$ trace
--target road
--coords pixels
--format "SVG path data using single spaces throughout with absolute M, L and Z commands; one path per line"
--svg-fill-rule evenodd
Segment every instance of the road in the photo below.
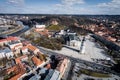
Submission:
M 68 57 L 72 62 L 84 63 L 98 66 L 99 67 L 103 67 L 109 69 L 111 68 L 104 65 L 91 62 L 80 59 L 72 57 L 73 56 L 68 56 L 57 53 L 53 51 L 48 50 L 41 47 L 38 47 L 40 50 L 42 52 L 49 55 L 60 55 Z
M 18 36 L 22 34 L 20 33 L 23 33 L 31 28 L 27 27 L 29 26 L 23 26 L 25 27 L 21 30 L 14 33 L 7 35 L 10 36 Z
M 23 25 L 24 24 L 20 21 L 19 20 L 20 25 L 22 25 L 25 27 L 21 30 L 11 34 L 7 35 L 8 36 L 19 36 L 23 33 L 30 29 L 30 27 L 26 25 Z
M 77 62 L 79 63 L 83 63 L 89 65 L 89 66 L 98 67 L 101 71 L 110 73 L 111 74 L 119 75 L 120 77 L 120 74 L 117 73 L 111 70 L 110 67 L 106 66 L 102 64 L 98 64 L 93 62 L 91 62 L 77 58 L 71 57 L 73 56 L 68 56 L 57 53 L 51 50 L 46 49 L 41 47 L 38 47 L 40 50 L 42 52 L 49 55 L 49 56 L 52 55 L 59 55 L 68 57 L 71 61 L 72 63 L 73 64 Z

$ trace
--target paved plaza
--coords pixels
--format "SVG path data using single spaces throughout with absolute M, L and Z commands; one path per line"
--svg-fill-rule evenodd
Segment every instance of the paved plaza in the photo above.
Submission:
M 55 52 L 69 56 L 71 56 L 75 58 L 78 58 L 89 61 L 93 61 L 92 58 L 97 59 L 108 59 L 109 57 L 104 54 L 106 54 L 104 50 L 105 49 L 102 49 L 100 45 L 97 43 L 93 41 L 92 41 L 90 36 L 87 36 L 85 42 L 84 40 L 83 44 L 82 48 L 83 46 L 82 51 L 84 49 L 83 53 L 77 52 L 71 49 L 65 47 L 61 48 L 63 49 L 59 51 L 55 51 Z M 76 47 L 71 47 L 70 45 L 71 48 L 78 49 L 79 51 L 80 46 Z M 80 40 L 79 44 L 81 45 L 82 40 L 81 42 Z

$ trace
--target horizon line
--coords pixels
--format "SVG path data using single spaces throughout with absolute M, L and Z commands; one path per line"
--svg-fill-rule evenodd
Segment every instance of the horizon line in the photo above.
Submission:
M 120 15 L 120 14 L 52 14 L 48 13 L 50 14 L 46 13 L 45 14 L 41 13 L 0 13 L 0 15 Z

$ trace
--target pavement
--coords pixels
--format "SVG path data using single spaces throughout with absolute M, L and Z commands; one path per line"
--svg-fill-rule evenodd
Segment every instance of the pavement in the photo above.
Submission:
M 71 62 L 72 65 L 77 62 L 79 63 L 83 63 L 89 65 L 89 66 L 98 67 L 100 70 L 101 68 L 101 72 L 102 71 L 104 67 L 104 71 L 102 72 L 107 72 L 112 74 L 116 74 L 113 76 L 118 75 L 120 74 L 116 73 L 115 72 L 110 70 L 110 67 L 109 67 L 105 65 L 96 63 L 88 60 L 84 60 L 80 58 L 75 58 L 72 56 L 67 55 L 58 53 L 53 50 L 48 49 L 41 47 L 38 46 L 38 47 L 40 50 L 42 52 L 49 55 L 49 56 L 54 55 L 62 55 L 67 57 L 71 60 L 72 64 Z M 78 54 L 77 51 L 76 54 Z M 75 52 L 74 50 L 73 52 Z M 64 53 L 66 53 L 65 51 Z M 76 80 L 75 78 L 74 80 Z M 77 80 L 79 80 L 78 78 Z M 68 52 L 68 54 L 69 54 L 69 53 Z M 80 78 L 80 80 L 81 80 L 81 79 Z M 119 79 L 118 78 L 118 80 L 119 80 Z
M 53 50 L 44 48 L 42 47 L 38 47 L 42 53 L 48 54 L 49 56 L 54 55 L 62 55 L 67 57 L 73 62 L 85 63 L 91 65 L 96 65 L 100 67 L 102 67 L 109 68 L 109 67 L 102 64 L 95 63 L 87 60 L 84 60 L 80 58 L 75 58 L 72 56 L 70 56 L 63 54 L 58 53 Z M 68 54 L 69 54 L 69 53 L 68 52 Z
M 104 49 L 101 48 L 99 44 L 88 39 L 86 39 L 86 41 L 84 43 L 85 49 L 85 53 L 83 54 L 89 55 L 90 58 L 102 59 L 106 59 L 110 57 L 107 56 L 103 54 L 105 53 Z M 106 52 L 106 54 L 107 54 L 107 53 Z
M 70 46 L 66 47 L 63 47 L 62 50 L 58 51 L 59 50 L 54 50 L 54 52 L 65 55 L 70 56 L 72 57 L 81 59 L 93 62 L 94 61 L 90 58 L 99 59 L 106 59 L 111 57 L 104 55 L 106 54 L 104 50 L 105 49 L 102 49 L 98 43 L 94 42 L 88 38 L 90 38 L 91 37 L 87 37 L 83 44 L 84 49 L 83 47 L 84 50 L 85 48 L 84 53 L 81 53 L 74 48 Z M 69 49 L 72 48 L 74 49 Z M 71 48 L 68 48 L 69 47 Z

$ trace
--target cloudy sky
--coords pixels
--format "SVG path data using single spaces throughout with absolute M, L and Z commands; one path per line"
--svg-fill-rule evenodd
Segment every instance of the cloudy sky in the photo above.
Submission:
M 111 14 L 109 15 L 115 14 L 113 15 L 118 14 L 120 14 L 120 0 L 0 0 L 0 13 L 11 13 L 28 14 L 33 14 L 31 13 L 38 14 Z

